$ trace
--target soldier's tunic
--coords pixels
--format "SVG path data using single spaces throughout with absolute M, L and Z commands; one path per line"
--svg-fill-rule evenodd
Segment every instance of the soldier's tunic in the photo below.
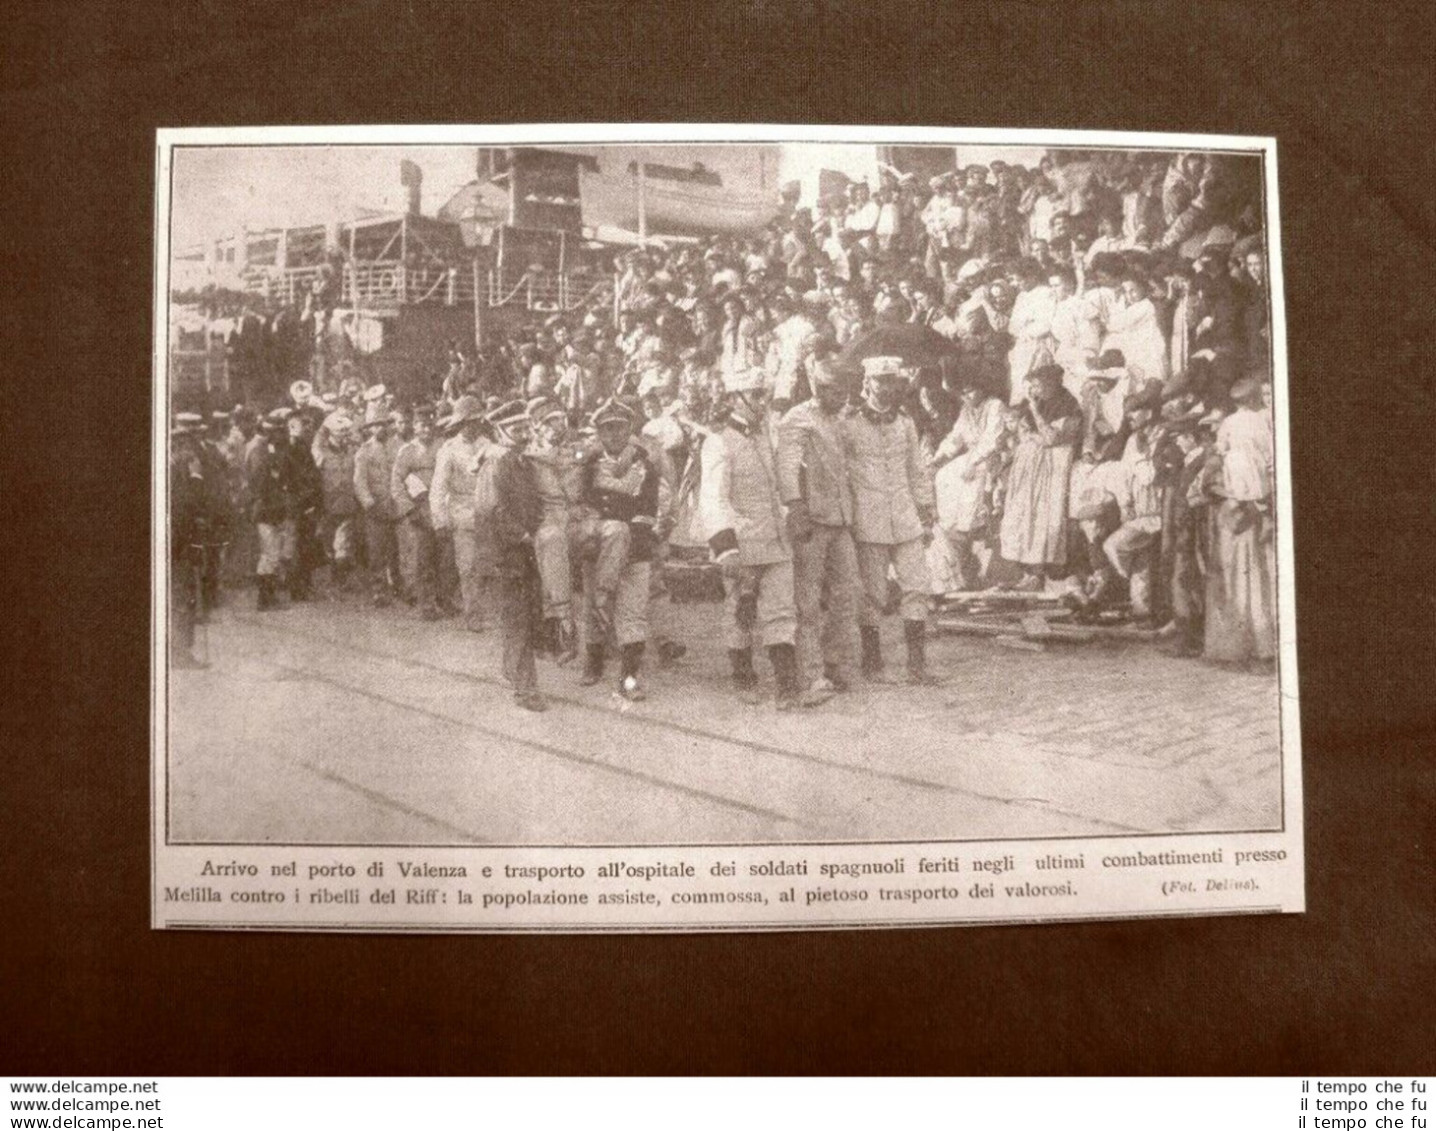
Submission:
M 319 450 L 318 467 L 322 486 L 323 514 L 320 529 L 320 537 L 330 561 L 343 573 L 354 560 L 355 542 L 354 518 L 359 508 L 354 489 L 354 457 L 351 450 L 325 445 Z
M 191 660 L 201 582 L 196 548 L 205 535 L 206 492 L 201 464 L 197 457 L 172 459 L 170 467 L 170 596 L 171 656 L 183 660 Z
M 582 472 L 579 460 L 584 449 L 579 442 L 567 438 L 555 444 L 532 448 L 529 453 L 543 506 L 542 521 L 534 540 L 534 547 L 543 593 L 543 611 L 546 618 L 567 619 L 571 614 L 572 592 L 572 557 L 581 538 L 584 515 L 580 500 Z
M 459 577 L 463 611 L 468 627 L 475 629 L 482 628 L 484 613 L 483 605 L 484 577 L 475 522 L 474 499 L 477 482 L 477 464 L 481 455 L 498 454 L 492 441 L 482 437 L 471 442 L 459 434 L 445 441 L 438 450 L 430 493 L 430 511 L 437 538 L 452 538 L 454 560 Z
M 251 516 L 256 524 L 259 542 L 259 554 L 255 573 L 262 578 L 275 578 L 293 561 L 295 548 L 293 520 L 290 516 L 289 481 L 286 453 L 288 446 L 287 441 L 273 441 L 264 436 L 249 450 L 246 460 L 246 475 L 249 488 Z
M 423 609 L 435 608 L 437 592 L 437 555 L 435 535 L 429 508 L 429 494 L 441 441 L 431 438 L 427 443 L 414 438 L 404 444 L 396 454 L 391 475 L 391 491 L 398 523 L 401 572 Z
M 901 613 L 904 620 L 925 621 L 927 616 L 929 584 L 923 539 L 924 527 L 918 508 L 934 508 L 933 485 L 912 419 L 898 412 L 878 413 L 865 405 L 843 417 L 843 431 L 853 483 L 854 529 L 863 595 L 860 617 L 863 626 L 877 627 L 886 601 L 888 571 L 891 566 L 901 591 Z
M 395 535 L 396 514 L 391 488 L 392 467 L 400 443 L 396 436 L 382 441 L 372 436 L 362 444 L 355 456 L 354 480 L 356 496 L 363 511 L 368 560 L 376 595 L 391 585 L 397 576 L 397 547 Z
M 793 545 L 797 621 L 795 639 L 800 669 L 809 684 L 821 676 L 824 664 L 835 668 L 849 678 L 856 648 L 858 565 L 853 535 L 854 501 L 841 413 L 825 414 L 814 400 L 808 400 L 786 412 L 777 429 L 776 467 L 781 499 L 786 506 L 804 500 L 813 525 L 811 537 Z M 826 587 L 826 615 L 822 612 Z
M 711 550 L 718 558 L 735 551 L 744 573 L 742 582 L 726 585 L 726 642 L 729 649 L 751 649 L 754 645 L 793 644 L 796 627 L 791 549 L 786 538 L 773 442 L 765 423 L 747 430 L 731 419 L 703 443 L 700 506 Z M 757 618 L 751 629 L 738 624 L 738 602 L 746 586 L 751 588 L 757 599 Z
M 233 531 L 232 472 L 226 452 L 220 444 L 206 439 L 200 443 L 200 458 L 205 496 L 204 501 L 205 520 L 202 559 L 199 567 L 201 572 L 204 610 L 212 608 L 219 603 L 221 593 L 222 559 Z

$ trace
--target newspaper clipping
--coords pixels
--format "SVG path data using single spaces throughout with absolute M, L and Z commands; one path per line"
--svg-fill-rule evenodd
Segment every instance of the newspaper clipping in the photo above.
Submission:
M 1262 138 L 1058 131 L 832 127 L 550 126 L 162 130 L 157 139 L 154 426 L 152 925 L 169 929 L 437 932 L 648 932 L 899 927 L 1303 911 L 1304 891 L 1286 368 L 1275 142 Z

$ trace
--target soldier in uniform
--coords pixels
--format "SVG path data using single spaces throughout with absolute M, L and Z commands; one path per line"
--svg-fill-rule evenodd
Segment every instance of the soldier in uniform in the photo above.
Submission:
M 202 525 L 203 541 L 194 544 L 191 549 L 200 591 L 195 603 L 194 615 L 199 623 L 207 623 L 209 611 L 220 602 L 220 565 L 223 546 L 228 537 L 229 519 L 229 475 L 224 456 L 212 441 L 203 414 L 182 411 L 175 416 L 175 427 L 184 438 L 184 448 L 198 460 L 205 520 Z
M 312 595 L 311 576 L 322 557 L 317 535 L 324 499 L 324 482 L 311 450 L 313 438 L 308 415 L 302 412 L 290 416 L 286 422 L 289 442 L 286 454 L 290 493 L 290 511 L 294 529 L 294 555 L 292 567 L 287 580 L 290 600 L 296 602 L 309 600 Z
M 354 486 L 353 421 L 344 411 L 333 411 L 325 418 L 311 450 L 320 477 L 323 512 L 319 532 L 319 540 L 331 567 L 331 584 L 336 592 L 348 592 L 354 563 L 356 542 L 355 519 L 358 509 Z
M 207 518 L 201 573 L 203 589 L 202 617 L 220 604 L 222 596 L 223 559 L 234 528 L 234 473 L 225 444 L 230 425 L 230 414 L 218 411 L 211 414 L 208 433 L 197 437 L 206 492 Z
M 817 705 L 851 685 L 857 642 L 858 561 L 852 530 L 854 507 L 842 419 L 848 388 L 842 373 L 821 361 L 812 365 L 813 397 L 786 412 L 777 430 L 777 475 L 794 556 L 797 654 L 804 685 L 803 705 Z
M 515 704 L 529 711 L 543 711 L 548 706 L 537 685 L 534 642 L 539 631 L 541 608 L 540 582 L 533 542 L 543 520 L 543 504 L 534 463 L 526 452 L 531 430 L 525 402 L 517 400 L 502 404 L 487 415 L 497 438 L 493 476 L 494 506 L 489 518 L 493 547 L 489 560 L 480 564 L 495 576 L 502 636 L 502 674 L 514 689 Z
M 578 438 L 569 434 L 567 415 L 562 405 L 548 396 L 533 398 L 528 405 L 533 441 L 529 449 L 543 502 L 543 521 L 533 543 L 542 586 L 544 627 L 543 646 L 562 664 L 571 661 L 578 650 L 572 606 L 572 529 L 581 524 L 581 457 L 584 447 Z
M 936 518 L 933 484 L 914 422 L 898 408 L 905 388 L 901 359 L 893 357 L 865 358 L 863 397 L 856 411 L 844 418 L 843 427 L 854 490 L 854 529 L 863 595 L 860 617 L 861 666 L 864 676 L 876 683 L 893 682 L 884 672 L 880 641 L 880 621 L 887 601 L 888 569 L 894 570 L 900 590 L 909 682 L 922 685 L 938 682 L 926 669 L 925 642 L 929 584 L 924 541 Z
M 777 709 L 789 710 L 799 703 L 798 673 L 794 641 L 796 626 L 792 556 L 786 533 L 777 477 L 774 446 L 768 424 L 764 374 L 759 368 L 733 369 L 723 376 L 729 404 L 714 433 L 703 442 L 700 505 L 711 552 L 723 570 L 726 591 L 725 610 L 727 643 L 734 682 L 740 699 L 749 705 L 761 702 L 752 654 L 755 643 L 765 645 L 774 671 Z
M 590 686 L 602 678 L 610 635 L 618 646 L 621 667 L 619 693 L 632 702 L 647 698 L 639 677 L 647 639 L 650 575 L 657 542 L 655 531 L 659 491 L 659 472 L 645 447 L 634 438 L 641 423 L 641 410 L 619 398 L 609 398 L 591 417 L 600 445 L 584 457 L 581 467 L 581 499 L 593 522 L 596 553 L 584 562 L 584 598 L 586 618 L 587 657 L 582 683 Z
M 169 474 L 170 540 L 170 665 L 175 669 L 199 669 L 209 666 L 194 656 L 195 627 L 202 590 L 199 550 L 206 542 L 207 495 L 196 435 L 191 424 L 177 419 L 171 431 Z
M 461 396 L 449 417 L 449 427 L 455 432 L 438 449 L 430 492 L 430 506 L 433 525 L 438 539 L 451 538 L 454 563 L 458 574 L 465 626 L 469 631 L 480 632 L 484 629 L 484 576 L 479 563 L 479 546 L 475 522 L 474 501 L 478 460 L 493 448 L 493 443 L 484 433 L 484 414 L 479 401 L 473 396 Z
M 435 436 L 431 410 L 421 406 L 413 414 L 413 437 L 397 451 L 391 475 L 391 491 L 396 511 L 401 548 L 407 546 L 412 568 L 411 577 L 422 620 L 433 621 L 442 618 L 437 601 L 438 554 L 429 503 L 429 494 L 441 441 Z
M 259 543 L 259 553 L 256 567 L 257 611 L 267 611 L 278 607 L 277 591 L 292 565 L 294 557 L 294 528 L 290 506 L 287 420 L 292 413 L 291 409 L 280 407 L 265 416 L 261 433 L 251 445 L 246 458 L 246 475 L 250 495 L 251 517 L 256 524 Z
M 364 516 L 364 529 L 374 605 L 381 608 L 389 605 L 397 574 L 396 515 L 391 489 L 392 469 L 399 442 L 392 433 L 390 420 L 384 415 L 376 415 L 364 424 L 368 436 L 355 455 L 354 478 L 355 493 Z

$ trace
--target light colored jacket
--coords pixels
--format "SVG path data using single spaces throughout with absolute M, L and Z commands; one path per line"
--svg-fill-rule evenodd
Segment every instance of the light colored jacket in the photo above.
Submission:
M 484 437 L 471 443 L 461 435 L 456 435 L 444 442 L 436 455 L 434 472 L 430 487 L 430 507 L 434 529 L 474 530 L 474 498 L 477 485 L 476 467 L 478 456 L 492 444 Z
M 911 418 L 900 413 L 884 424 L 860 410 L 849 413 L 842 422 L 853 486 L 855 510 L 854 537 L 860 543 L 894 545 L 920 538 L 925 530 L 917 509 L 934 507 L 933 483 Z
M 792 560 L 787 542 L 778 487 L 773 443 L 768 428 L 761 426 L 749 435 L 730 424 L 703 442 L 700 508 L 705 534 L 716 557 L 736 548 L 742 565 L 769 565 Z
M 407 442 L 399 450 L 394 461 L 391 478 L 391 491 L 397 515 L 402 518 L 407 516 L 418 507 L 427 507 L 427 494 L 420 494 L 417 498 L 410 493 L 408 479 L 413 474 L 426 488 L 430 486 L 435 469 L 439 444 L 432 440 L 427 444 L 415 439 Z
M 773 394 L 776 399 L 792 400 L 799 375 L 805 373 L 817 339 L 817 326 L 805 315 L 797 314 L 790 317 L 776 327 L 773 334 L 770 373 L 773 383 Z
M 395 515 L 394 501 L 391 491 L 391 477 L 394 460 L 400 443 L 396 437 L 380 443 L 375 437 L 365 441 L 356 453 L 354 463 L 354 489 L 360 504 L 366 513 L 381 519 L 393 519 Z
M 777 472 L 781 499 L 786 505 L 798 500 L 806 500 L 809 516 L 813 522 L 828 526 L 851 526 L 854 519 L 852 484 L 842 418 L 839 414 L 826 415 L 819 410 L 814 400 L 808 400 L 794 407 L 783 416 L 777 431 Z
M 564 527 L 581 506 L 582 486 L 582 474 L 581 459 L 586 448 L 578 439 L 566 438 L 553 446 L 532 446 L 527 453 L 533 465 L 540 496 L 543 501 L 545 524 Z

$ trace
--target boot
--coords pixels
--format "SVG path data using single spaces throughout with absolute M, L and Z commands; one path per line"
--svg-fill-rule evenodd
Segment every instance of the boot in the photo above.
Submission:
M 515 704 L 525 710 L 537 713 L 547 711 L 547 702 L 543 695 L 535 688 L 515 691 L 514 696 Z
M 861 673 L 868 682 L 886 685 L 891 684 L 895 681 L 885 673 L 881 654 L 880 633 L 877 626 L 860 626 L 861 660 Z
M 941 678 L 927 671 L 925 660 L 925 621 L 904 620 L 904 626 L 907 655 L 907 680 L 909 684 L 923 686 L 935 686 L 941 684 Z
M 825 676 L 815 680 L 801 692 L 798 701 L 798 705 L 804 708 L 809 708 L 819 706 L 828 701 L 837 693 L 837 689 L 831 681 Z
M 776 690 L 776 708 L 781 711 L 790 710 L 798 706 L 798 678 L 795 648 L 791 643 L 780 643 L 768 646 L 769 659 L 774 671 Z
M 824 664 L 824 677 L 836 693 L 843 693 L 850 690 L 850 683 L 837 664 Z
M 753 665 L 752 649 L 729 649 L 734 685 L 740 700 L 749 705 L 755 705 L 762 701 L 758 689 L 758 678 Z
M 605 665 L 605 644 L 588 644 L 584 670 L 580 682 L 584 686 L 591 686 L 596 684 L 602 679 Z
M 275 598 L 275 578 L 271 575 L 257 575 L 256 579 L 257 585 L 257 598 L 256 607 L 257 611 L 268 611 L 277 607 L 277 602 Z
M 647 698 L 639 678 L 645 646 L 643 642 L 623 644 L 621 651 L 621 672 L 619 692 L 625 699 L 636 702 L 641 702 Z
M 288 589 L 291 601 L 296 602 L 307 601 L 310 597 L 310 589 L 307 569 L 296 568 L 291 571 L 288 581 Z

